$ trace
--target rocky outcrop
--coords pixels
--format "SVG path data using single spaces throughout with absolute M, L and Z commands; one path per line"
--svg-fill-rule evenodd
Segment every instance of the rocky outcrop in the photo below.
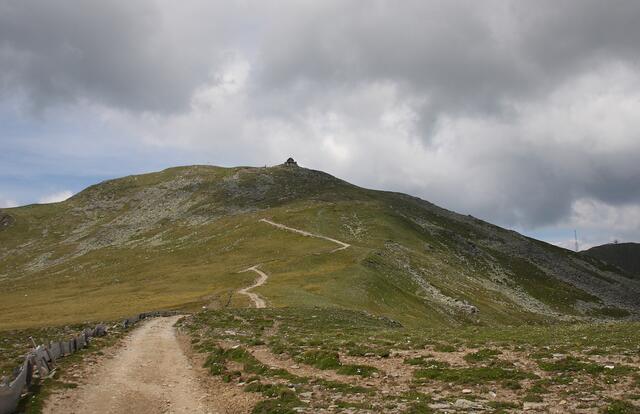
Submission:
M 1 231 L 11 226 L 15 221 L 15 219 L 10 215 L 1 211 L 0 212 L 0 231 Z

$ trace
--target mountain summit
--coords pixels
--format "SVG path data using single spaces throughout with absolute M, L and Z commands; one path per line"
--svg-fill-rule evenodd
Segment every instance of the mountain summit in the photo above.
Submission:
M 159 308 L 185 309 L 253 306 L 248 289 L 271 306 L 321 306 L 362 310 L 412 325 L 476 323 L 497 325 L 563 320 L 637 316 L 640 311 L 640 282 L 621 274 L 598 259 L 555 247 L 469 216 L 460 215 L 409 195 L 363 189 L 325 173 L 287 164 L 268 168 L 189 166 L 107 181 L 90 187 L 65 202 L 5 209 L 0 214 L 0 316 L 0 324 L 5 327 L 73 322 L 90 319 L 111 318 Z M 262 284 L 252 286 L 257 270 L 267 275 Z

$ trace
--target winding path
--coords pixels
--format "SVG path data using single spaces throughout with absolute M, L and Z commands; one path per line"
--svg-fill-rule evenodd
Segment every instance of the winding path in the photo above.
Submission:
M 326 240 L 340 245 L 340 247 L 335 249 L 331 251 L 331 253 L 346 249 L 351 246 L 350 244 L 328 237 L 289 227 L 283 224 L 277 223 L 267 219 L 262 218 L 258 221 L 263 222 L 269 224 L 278 228 L 293 232 L 304 236 L 317 238 Z
M 194 369 L 179 345 L 174 324 L 181 316 L 155 318 L 141 322 L 127 337 L 112 358 L 104 360 L 88 373 L 85 384 L 73 389 L 68 389 L 53 395 L 48 399 L 43 411 L 45 414 L 68 413 L 80 414 L 105 413 L 137 413 L 141 414 L 162 413 L 217 413 L 207 391 L 200 381 Z
M 267 274 L 259 269 L 258 270 L 259 264 L 239 272 L 242 273 L 252 271 L 260 275 L 253 285 L 239 290 L 239 293 L 248 296 L 253 302 L 256 308 L 266 308 L 266 301 L 258 295 L 249 291 L 251 290 L 265 284 L 268 278 Z M 337 244 L 341 246 L 329 252 L 332 253 L 349 248 L 351 245 L 347 243 L 328 237 L 308 232 L 303 230 L 297 229 L 263 218 L 258 221 L 260 221 L 284 230 L 296 233 L 308 237 L 312 237 L 326 240 Z
M 261 265 L 256 265 L 251 267 L 240 272 L 241 273 L 252 271 L 259 275 L 258 279 L 250 286 L 239 290 L 239 293 L 243 294 L 249 297 L 253 302 L 256 308 L 266 308 L 266 301 L 255 293 L 248 291 L 265 284 L 268 278 L 268 275 L 262 271 L 257 268 Z

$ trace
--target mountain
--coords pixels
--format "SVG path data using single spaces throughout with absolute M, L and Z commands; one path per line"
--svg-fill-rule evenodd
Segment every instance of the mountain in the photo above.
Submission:
M 622 271 L 635 278 L 640 278 L 640 243 L 613 243 L 594 247 L 582 252 L 585 255 L 593 257 L 603 261 L 609 264 L 617 267 L 616 271 Z
M 386 316 L 407 325 L 445 325 L 469 323 L 495 325 L 613 317 L 636 317 L 640 311 L 640 281 L 626 277 L 597 259 L 568 251 L 493 225 L 473 217 L 456 214 L 413 196 L 360 188 L 325 173 L 288 164 L 268 168 L 195 166 L 171 168 L 160 172 L 121 178 L 91 186 L 65 202 L 5 209 L 0 214 L 0 329 L 116 318 L 138 312 L 164 308 L 194 310 L 202 308 L 252 306 L 248 292 L 258 274 L 246 270 L 255 266 L 268 277 L 264 285 L 251 289 L 271 306 L 316 306 L 355 309 Z M 306 237 L 302 231 L 325 237 Z

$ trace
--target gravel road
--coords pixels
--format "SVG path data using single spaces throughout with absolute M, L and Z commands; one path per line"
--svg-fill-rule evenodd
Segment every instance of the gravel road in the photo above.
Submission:
M 124 341 L 123 346 L 119 347 L 113 357 L 103 360 L 96 369 L 88 374 L 85 383 L 75 388 L 52 395 L 45 406 L 44 413 L 134 413 L 142 414 L 157 413 L 217 413 L 208 399 L 206 391 L 200 382 L 196 373 L 179 345 L 174 324 L 181 316 L 144 320 Z

